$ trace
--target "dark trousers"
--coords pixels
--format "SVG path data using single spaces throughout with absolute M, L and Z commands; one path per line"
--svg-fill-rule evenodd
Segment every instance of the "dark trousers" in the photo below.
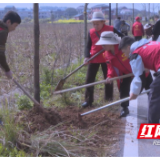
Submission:
M 150 86 L 149 99 L 149 103 L 148 118 L 148 123 L 160 123 L 160 72 L 157 72 L 157 75 L 155 79 Z
M 130 86 L 132 79 L 132 77 L 127 77 L 129 78 L 124 78 L 122 82 L 120 84 L 120 90 L 119 88 L 120 94 L 120 99 L 124 98 L 129 97 Z M 149 89 L 151 84 L 153 80 L 151 73 L 146 77 L 146 81 L 144 89 L 145 88 L 147 91 Z M 129 101 L 128 101 L 121 103 L 121 107 L 125 108 L 129 106 Z
M 128 36 L 128 32 L 123 32 L 122 30 L 122 34 L 125 34 L 123 35 Z
M 124 78 L 120 84 L 120 90 L 119 88 L 120 95 L 120 99 L 122 99 L 128 97 L 129 97 L 130 86 L 132 79 L 132 77 L 127 77 L 129 78 Z M 127 108 L 129 105 L 129 101 L 125 101 L 127 102 L 122 102 L 121 105 L 122 108 Z
M 135 36 L 135 41 L 138 41 L 142 39 L 142 36 Z
M 96 75 L 98 71 L 100 64 L 103 72 L 104 79 L 106 79 L 107 75 L 107 64 L 105 63 L 89 63 L 88 66 L 87 74 L 86 79 L 86 84 L 93 83 L 95 81 Z M 93 104 L 92 103 L 94 100 L 94 86 L 90 87 L 87 87 L 85 93 L 85 101 L 89 103 L 89 104 Z M 107 100 L 112 100 L 113 98 L 113 83 L 111 84 L 105 84 L 105 97 L 103 97 Z
M 148 73 L 150 74 L 146 77 L 146 81 L 144 89 L 145 87 L 145 91 L 146 90 L 150 89 L 150 86 L 153 81 L 153 79 L 151 73 Z
M 158 39 L 159 35 L 154 35 L 153 37 L 153 41 L 156 41 Z

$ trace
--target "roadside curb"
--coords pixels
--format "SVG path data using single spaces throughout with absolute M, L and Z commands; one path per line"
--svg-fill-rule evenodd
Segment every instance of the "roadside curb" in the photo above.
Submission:
M 138 100 L 133 100 L 131 101 L 130 102 L 129 108 L 130 112 L 130 113 L 126 118 L 125 134 L 124 139 L 124 148 L 123 157 L 138 157 L 138 145 L 137 134 L 138 130 L 137 121 L 137 112 Z

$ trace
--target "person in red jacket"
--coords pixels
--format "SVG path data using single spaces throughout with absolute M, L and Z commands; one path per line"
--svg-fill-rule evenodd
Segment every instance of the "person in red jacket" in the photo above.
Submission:
M 92 30 L 91 28 L 88 34 L 88 38 L 85 56 L 84 62 L 87 66 L 88 63 L 88 67 L 86 79 L 86 84 L 93 83 L 95 80 L 96 75 L 100 66 L 101 66 L 103 72 L 104 78 L 106 78 L 107 68 L 107 66 L 105 62 L 105 58 L 104 58 L 102 53 L 96 57 L 91 61 L 89 63 L 87 62 L 89 58 L 90 58 L 98 52 L 102 50 L 103 48 L 100 46 L 96 46 L 95 43 L 99 40 L 100 34 L 104 31 L 112 31 L 116 33 L 120 36 L 122 37 L 123 35 L 111 26 L 105 25 L 105 20 L 104 15 L 100 12 L 94 12 L 92 16 L 91 23 L 92 21 L 93 26 Z M 92 106 L 92 104 L 94 100 L 94 88 L 93 86 L 91 87 L 87 87 L 85 91 L 85 101 L 82 105 L 83 108 L 85 108 L 89 106 Z M 105 99 L 108 100 L 112 100 L 113 98 L 113 84 L 106 84 L 105 87 Z
M 160 42 L 150 41 L 146 39 L 143 39 L 137 42 L 135 42 L 135 40 L 131 37 L 127 36 L 123 38 L 122 39 L 120 43 L 119 48 L 125 53 L 126 57 L 130 57 L 130 62 L 132 69 L 133 73 L 135 76 L 133 80 L 132 81 L 130 91 L 130 100 L 132 99 L 136 99 L 144 87 L 145 85 L 145 76 L 144 72 L 145 68 L 151 70 L 153 70 L 157 73 L 153 75 L 157 76 L 156 77 L 150 85 L 149 100 L 148 122 L 149 123 L 160 123 L 160 73 Z
M 135 19 L 136 21 L 132 26 L 132 33 L 134 36 L 136 41 L 138 41 L 143 38 L 141 37 L 144 36 L 144 31 L 142 23 L 140 22 L 141 18 L 140 17 L 136 17 Z
M 109 32 L 102 32 L 100 39 L 96 44 L 97 45 L 102 45 L 106 52 L 103 54 L 107 62 L 108 70 L 106 82 L 109 83 L 111 82 L 110 79 L 111 78 L 124 75 L 127 74 L 132 73 L 132 71 L 131 67 L 129 63 L 129 60 L 121 50 L 119 50 L 119 45 L 121 38 L 119 37 L 111 31 L 107 31 Z M 129 96 L 130 82 L 131 84 L 132 77 L 128 77 L 120 80 L 117 80 L 118 87 L 120 94 L 120 98 L 124 98 Z M 120 116 L 120 117 L 124 117 L 128 115 L 129 113 L 129 108 L 128 110 L 129 102 L 130 101 L 126 101 L 126 102 L 121 103 L 122 110 Z M 148 89 L 152 81 L 152 78 L 150 73 L 148 73 L 147 76 L 147 83 L 145 86 L 146 89 Z

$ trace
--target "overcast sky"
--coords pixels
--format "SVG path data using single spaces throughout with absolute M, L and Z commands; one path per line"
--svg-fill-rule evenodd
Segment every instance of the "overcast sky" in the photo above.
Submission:
M 73 7 L 75 8 L 81 5 L 84 5 L 84 3 L 39 3 L 39 6 L 50 6 L 65 7 Z M 12 5 L 16 7 L 17 8 L 33 8 L 33 3 L 0 3 L 0 8 L 3 8 L 8 5 Z M 160 9 L 160 3 L 150 3 L 151 12 L 152 10 L 153 12 L 153 7 L 155 8 L 155 12 L 157 12 L 158 8 L 158 5 Z M 143 8 L 143 4 L 141 3 L 134 3 L 135 10 L 136 9 L 142 10 Z M 126 6 L 128 8 L 132 8 L 132 3 L 118 3 L 118 6 Z M 102 1 L 104 3 L 89 3 L 88 7 L 90 8 L 91 7 L 98 4 L 107 4 L 108 6 L 108 3 L 105 3 Z M 116 7 L 116 3 L 111 3 L 111 7 L 114 8 Z M 44 0 L 42 1 L 39 0 L 39 2 L 44 2 Z M 148 8 L 148 4 L 146 3 L 147 8 Z M 104 1 L 106 2 L 106 0 Z M 141 1 L 142 3 L 142 0 Z

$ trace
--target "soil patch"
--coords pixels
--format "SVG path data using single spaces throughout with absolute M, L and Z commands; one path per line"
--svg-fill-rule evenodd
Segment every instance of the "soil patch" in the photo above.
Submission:
M 79 116 L 80 114 L 88 111 L 96 108 L 91 108 L 81 109 L 77 107 L 69 106 L 68 107 L 60 109 L 50 108 L 44 108 L 44 112 L 39 112 L 38 114 L 34 108 L 27 113 L 26 111 L 24 112 L 19 112 L 17 116 L 19 117 L 18 120 L 19 122 L 19 118 L 23 118 L 20 120 L 27 122 L 29 123 L 27 124 L 31 124 L 28 131 L 34 133 L 32 132 L 38 131 L 42 131 L 46 129 L 52 125 L 56 125 L 61 122 L 62 122 L 64 127 L 74 126 L 74 127 L 83 129 L 87 129 L 96 125 L 102 126 L 106 126 L 107 125 L 109 127 L 113 126 L 115 124 L 117 125 L 124 122 L 121 122 L 119 116 L 119 111 L 109 110 L 108 111 L 104 109 L 84 116 L 83 115 L 80 119 Z M 23 113 L 23 117 L 22 115 Z
M 86 142 L 85 145 L 94 148 L 89 150 L 85 150 L 83 153 L 88 155 L 88 156 L 116 156 L 118 152 L 119 152 L 121 148 L 120 143 L 120 139 L 124 134 L 124 126 L 125 124 L 123 120 L 119 118 L 119 106 L 115 106 L 111 109 L 104 109 L 87 115 L 83 116 L 81 122 L 78 117 L 79 113 L 83 113 L 96 108 L 91 108 L 81 109 L 75 106 L 76 107 L 70 106 L 68 106 L 68 107 L 60 109 L 56 108 L 45 108 L 44 111 L 46 113 L 36 113 L 34 109 L 33 109 L 28 112 L 20 112 L 18 116 L 17 121 L 25 123 L 25 129 L 30 133 L 39 132 L 43 131 L 47 129 L 51 126 L 54 126 L 60 123 L 62 124 L 55 128 L 60 131 L 64 131 L 67 133 L 71 130 L 77 131 L 76 130 L 90 134 L 91 133 L 95 133 L 95 137 L 90 141 Z M 107 154 L 101 155 L 102 149 L 103 147 L 103 151 Z

